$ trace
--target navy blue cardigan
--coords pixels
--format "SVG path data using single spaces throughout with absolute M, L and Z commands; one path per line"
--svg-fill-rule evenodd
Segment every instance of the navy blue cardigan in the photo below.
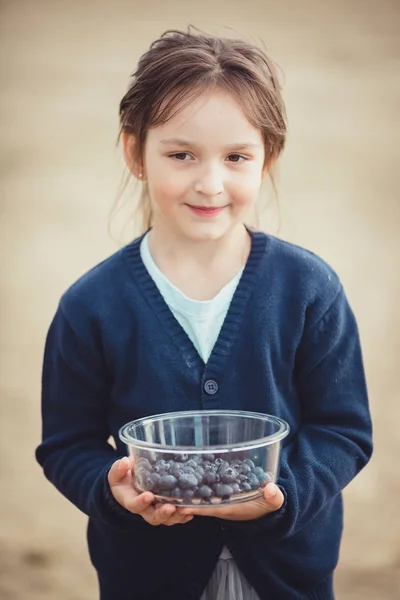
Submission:
M 211 356 L 206 365 L 164 301 L 141 261 L 138 238 L 83 276 L 63 296 L 48 333 L 44 357 L 42 395 L 43 439 L 35 454 L 48 479 L 89 518 L 88 537 L 90 557 L 99 577 L 101 600 L 198 600 L 226 543 L 241 570 L 263 600 L 332 599 L 333 593 L 332 575 L 337 562 L 342 529 L 342 490 L 369 460 L 372 450 L 371 423 L 357 326 L 337 275 L 326 263 L 308 251 L 262 233 L 252 233 L 251 253 Z M 241 409 L 277 415 L 289 422 L 292 431 L 283 443 L 279 483 L 286 497 L 281 510 L 253 521 L 237 522 L 196 516 L 190 523 L 171 527 L 148 525 L 140 516 L 129 513 L 114 500 L 106 481 L 110 465 L 127 451 L 118 438 L 118 430 L 125 422 L 155 413 L 200 409 Z M 111 434 L 117 444 L 117 451 L 108 442 Z M 205 385 L 212 379 L 218 386 Z

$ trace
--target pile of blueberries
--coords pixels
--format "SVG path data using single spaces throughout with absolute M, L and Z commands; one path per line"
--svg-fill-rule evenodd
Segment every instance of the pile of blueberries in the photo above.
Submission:
M 219 457 L 212 454 L 202 454 L 189 456 L 185 454 L 165 455 L 155 460 L 141 456 L 136 462 L 136 475 L 139 487 L 143 491 L 150 491 L 158 495 L 168 498 L 173 502 L 188 504 L 204 504 L 228 502 L 232 495 L 243 494 L 263 487 L 272 480 L 271 474 L 265 471 L 248 458 L 241 460 L 236 457 L 225 456 L 228 460 Z

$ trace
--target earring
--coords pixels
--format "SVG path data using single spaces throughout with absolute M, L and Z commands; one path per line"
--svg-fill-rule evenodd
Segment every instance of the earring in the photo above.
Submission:
M 142 177 L 142 173 L 139 173 L 138 176 L 141 180 Z

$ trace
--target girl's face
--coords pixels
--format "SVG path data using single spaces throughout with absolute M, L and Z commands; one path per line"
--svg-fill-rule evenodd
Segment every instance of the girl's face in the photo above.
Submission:
M 166 123 L 148 131 L 144 157 L 144 176 L 147 180 L 153 212 L 154 228 L 161 227 L 182 239 L 198 242 L 216 240 L 232 233 L 238 225 L 243 223 L 246 214 L 257 199 L 262 181 L 265 152 L 261 132 L 251 125 L 232 96 L 219 91 L 201 96 Z

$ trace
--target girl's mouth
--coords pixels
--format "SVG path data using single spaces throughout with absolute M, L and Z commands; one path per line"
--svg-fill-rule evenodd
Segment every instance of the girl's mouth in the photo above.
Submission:
M 212 217 L 217 215 L 226 207 L 213 207 L 197 206 L 187 205 L 190 210 L 196 214 L 201 216 L 204 217 Z

